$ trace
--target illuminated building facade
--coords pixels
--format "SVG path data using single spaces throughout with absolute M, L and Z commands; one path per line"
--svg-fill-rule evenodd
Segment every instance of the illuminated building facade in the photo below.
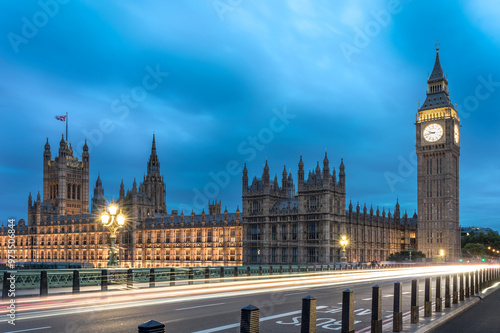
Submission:
M 461 235 L 459 223 L 459 167 L 460 145 L 460 119 L 455 108 L 449 99 L 448 82 L 441 67 L 439 56 L 439 48 L 437 48 L 435 63 L 433 70 L 427 82 L 428 86 L 426 99 L 418 112 L 416 122 L 416 149 L 418 164 L 418 184 L 419 248 L 428 258 L 441 257 L 445 260 L 456 261 L 461 255 Z
M 248 264 L 329 264 L 341 261 L 341 249 L 340 242 L 341 236 L 345 235 L 349 241 L 347 249 L 347 260 L 351 262 L 385 261 L 389 254 L 407 249 L 411 243 L 413 249 L 417 249 L 417 215 L 409 219 L 406 213 L 401 217 L 398 202 L 393 214 L 377 209 L 375 214 L 371 206 L 369 214 L 365 205 L 362 213 L 359 203 L 354 211 L 351 203 L 346 210 L 346 179 L 344 162 L 340 162 L 338 178 L 335 169 L 330 173 L 328 157 L 325 152 L 322 171 L 318 162 L 315 170 L 309 172 L 305 180 L 304 164 L 301 156 L 298 165 L 298 188 L 296 193 L 292 175 L 287 173 L 286 165 L 282 173 L 281 188 L 276 176 L 271 182 L 267 160 L 261 178 L 254 177 L 249 185 L 248 171 L 245 166 L 242 179 L 243 223 L 243 263 Z

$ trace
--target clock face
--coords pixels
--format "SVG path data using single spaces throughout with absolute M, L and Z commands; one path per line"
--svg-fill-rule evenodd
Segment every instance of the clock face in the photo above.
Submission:
M 454 137 L 455 143 L 459 144 L 460 137 L 459 128 L 457 124 L 455 124 L 454 129 Z
M 443 130 L 442 126 L 436 123 L 427 126 L 424 130 L 424 139 L 429 142 L 435 142 L 439 140 L 443 135 Z

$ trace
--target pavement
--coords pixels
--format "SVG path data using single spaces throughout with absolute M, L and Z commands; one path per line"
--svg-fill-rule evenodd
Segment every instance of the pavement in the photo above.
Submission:
M 412 333 L 451 333 L 449 332 L 457 333 L 464 332 L 471 333 L 475 332 L 488 333 L 493 332 L 497 333 L 500 332 L 500 317 L 498 314 L 500 307 L 500 281 L 490 287 L 481 291 L 479 295 L 472 295 L 457 304 L 451 304 L 451 308 L 445 308 L 443 298 L 443 312 L 434 312 L 435 306 L 434 302 L 432 305 L 432 317 L 423 317 L 423 307 L 421 307 L 420 314 L 420 320 L 418 324 L 409 324 L 405 319 L 405 323 L 403 332 Z
M 476 332 L 487 333 L 500 332 L 500 316 L 498 315 L 500 310 L 500 287 L 496 286 L 491 292 L 484 295 L 477 301 L 476 301 L 474 306 L 470 307 L 458 315 L 432 330 L 430 332 L 434 333 L 461 332 Z

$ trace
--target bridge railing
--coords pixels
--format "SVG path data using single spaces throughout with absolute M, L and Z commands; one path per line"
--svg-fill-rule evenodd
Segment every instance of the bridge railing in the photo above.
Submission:
M 389 264 L 374 266 L 367 264 L 354 265 L 350 264 L 332 264 L 330 265 L 278 265 L 203 267 L 174 267 L 126 269 L 122 268 L 111 269 L 58 269 L 5 271 L 0 274 L 0 282 L 3 286 L 2 291 L 2 299 L 6 299 L 8 290 L 6 281 L 11 275 L 15 275 L 15 287 L 17 291 L 25 290 L 25 295 L 37 294 L 44 296 L 52 291 L 54 293 L 69 292 L 61 289 L 66 288 L 72 288 L 72 293 L 78 293 L 83 288 L 96 291 L 121 286 L 129 288 L 138 287 L 148 287 L 143 285 L 149 283 L 149 287 L 160 286 L 217 282 L 280 277 L 293 277 L 306 274 L 325 274 L 340 271 L 346 272 L 363 269 L 386 269 L 406 267 L 415 267 L 415 264 Z

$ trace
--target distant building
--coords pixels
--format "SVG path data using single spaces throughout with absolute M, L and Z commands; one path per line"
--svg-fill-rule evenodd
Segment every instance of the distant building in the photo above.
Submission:
M 461 234 L 462 236 L 477 235 L 480 233 L 482 233 L 486 234 L 490 232 L 494 232 L 494 233 L 498 234 L 498 231 L 496 231 L 490 228 L 476 227 L 462 227 L 461 230 Z

